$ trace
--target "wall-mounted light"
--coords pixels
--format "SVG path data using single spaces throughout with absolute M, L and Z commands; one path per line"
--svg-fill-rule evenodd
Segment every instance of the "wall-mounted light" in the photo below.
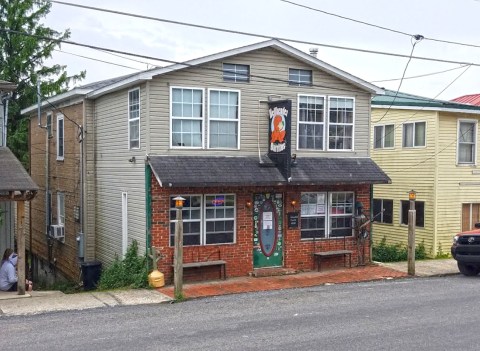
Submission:
M 136 161 L 136 159 L 134 155 L 133 157 L 131 157 L 128 161 L 131 163 L 135 163 Z
M 250 209 L 252 206 L 252 201 L 248 200 L 247 201 L 245 204 L 246 208 Z
M 297 201 L 295 200 L 291 200 L 290 204 L 291 204 L 292 207 L 295 211 L 295 205 L 296 207 Z

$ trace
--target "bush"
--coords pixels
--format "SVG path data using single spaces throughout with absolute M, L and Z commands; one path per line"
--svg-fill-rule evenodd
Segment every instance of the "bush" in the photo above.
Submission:
M 138 245 L 136 241 L 133 241 L 129 247 L 123 260 L 119 260 L 117 255 L 113 264 L 102 272 L 98 286 L 98 289 L 103 290 L 123 288 L 144 288 L 148 286 L 148 274 L 146 257 L 138 256 Z
M 408 251 L 407 247 L 400 244 L 390 245 L 386 244 L 386 237 L 384 237 L 379 245 L 374 245 L 372 248 L 372 255 L 374 261 L 385 262 L 391 262 L 406 261 L 408 258 Z M 426 259 L 426 252 L 425 247 L 422 241 L 415 249 L 415 259 Z

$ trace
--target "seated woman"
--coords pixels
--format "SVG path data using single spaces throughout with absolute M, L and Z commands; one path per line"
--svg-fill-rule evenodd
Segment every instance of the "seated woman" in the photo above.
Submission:
M 11 250 L 13 249 L 7 248 L 4 253 L 1 264 L 0 271 L 0 291 L 17 291 L 18 287 L 18 277 L 16 272 L 16 268 L 18 259 L 18 255 Z M 32 289 L 32 282 L 26 279 L 26 290 L 31 291 Z

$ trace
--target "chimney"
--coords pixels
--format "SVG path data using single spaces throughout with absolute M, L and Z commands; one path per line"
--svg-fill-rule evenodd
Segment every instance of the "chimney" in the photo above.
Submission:
M 310 55 L 316 58 L 317 57 L 318 49 L 317 47 L 311 47 L 309 50 Z

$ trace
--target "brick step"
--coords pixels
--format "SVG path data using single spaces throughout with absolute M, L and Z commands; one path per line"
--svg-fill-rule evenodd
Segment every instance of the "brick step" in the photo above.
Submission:
M 254 269 L 254 271 L 249 274 L 250 276 L 255 277 L 260 277 L 277 276 L 286 275 L 297 274 L 298 272 L 297 270 L 289 268 L 273 267 L 271 268 L 262 268 Z

